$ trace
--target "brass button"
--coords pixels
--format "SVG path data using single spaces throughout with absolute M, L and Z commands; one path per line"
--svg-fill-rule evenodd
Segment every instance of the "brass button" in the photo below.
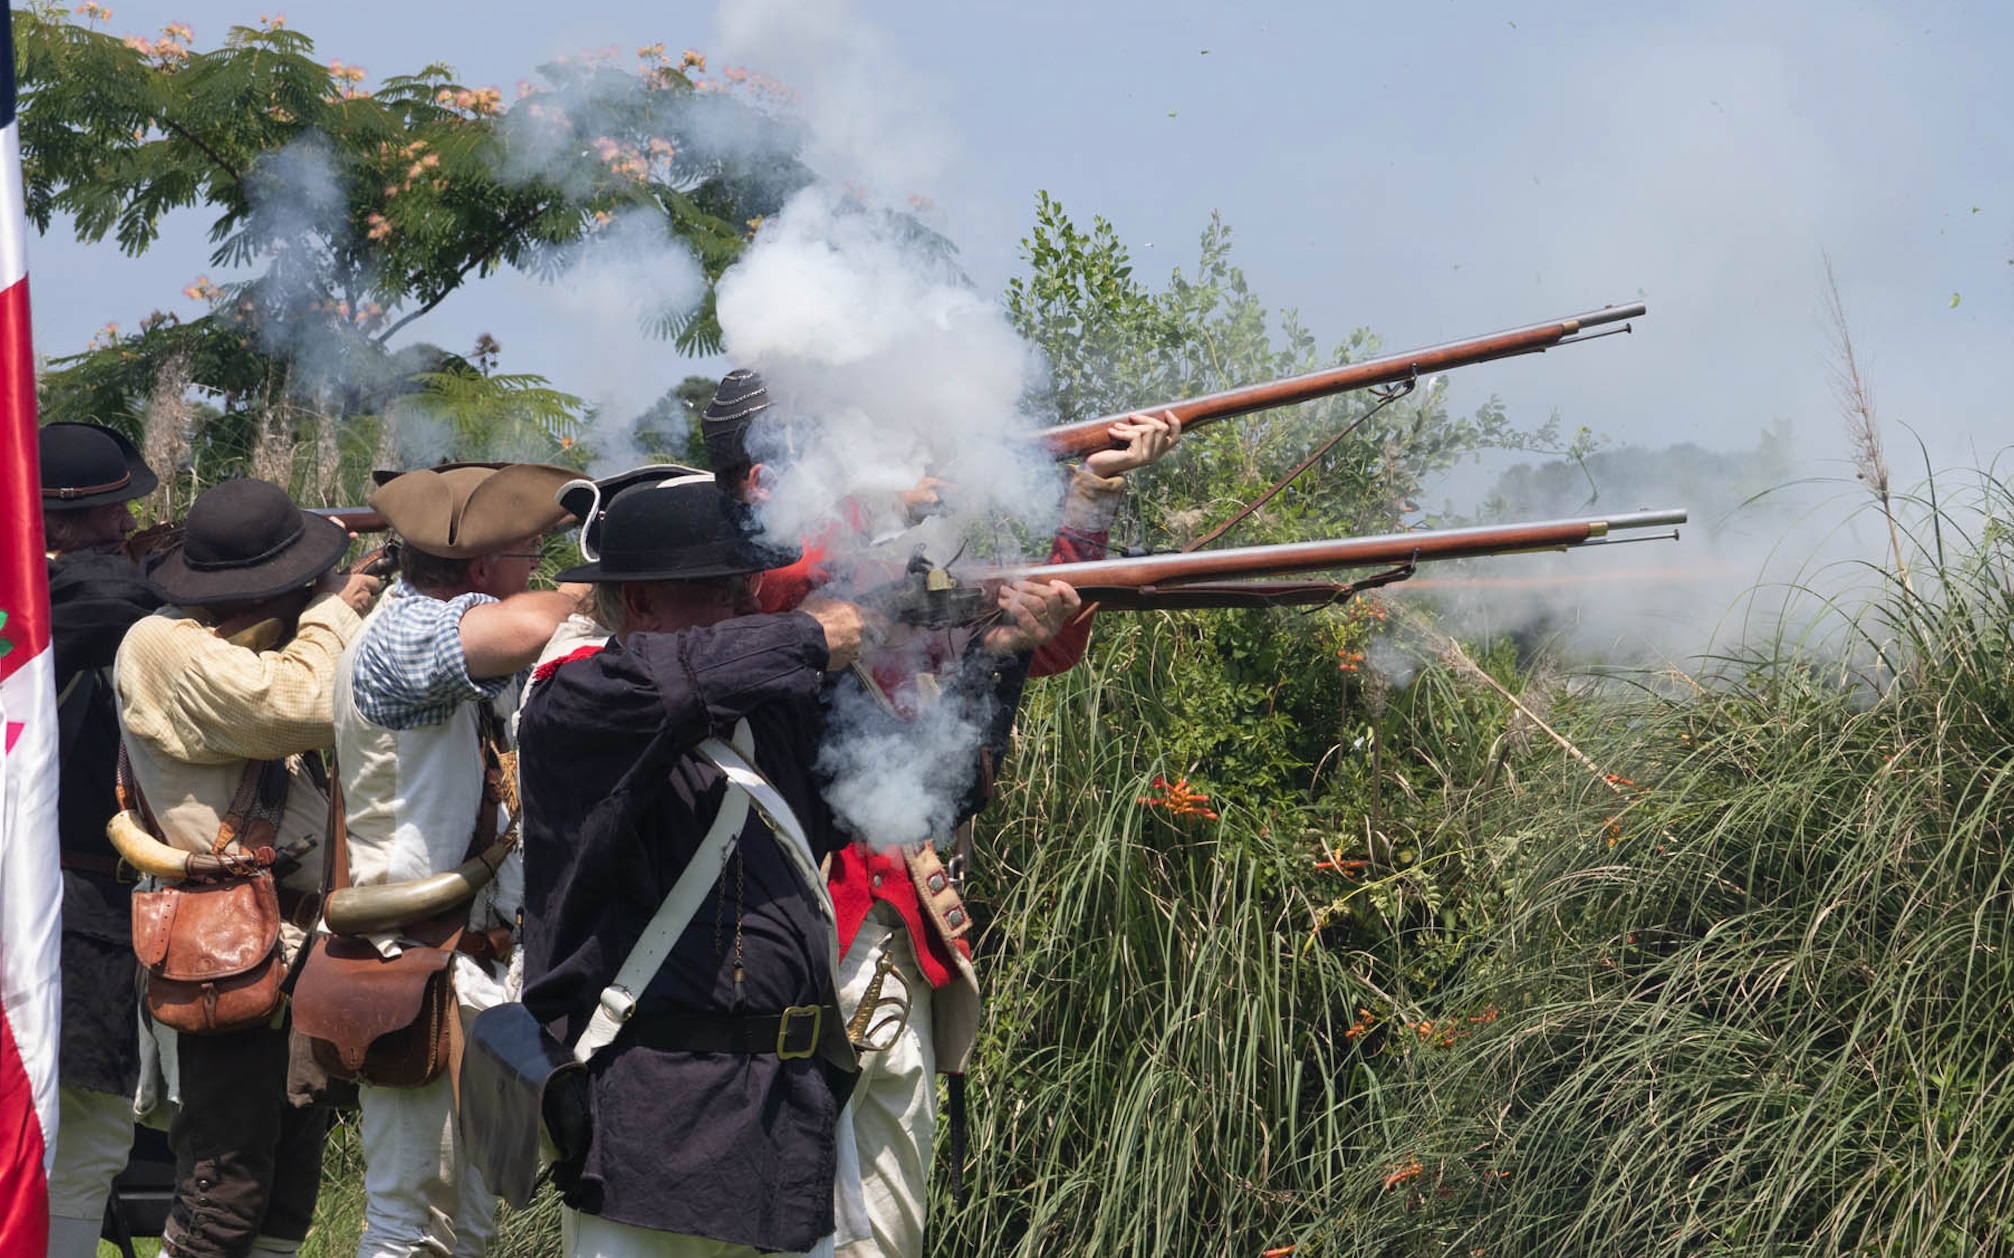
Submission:
M 874 888 L 880 888 L 883 884 L 883 875 L 879 874 L 872 875 L 871 884 Z

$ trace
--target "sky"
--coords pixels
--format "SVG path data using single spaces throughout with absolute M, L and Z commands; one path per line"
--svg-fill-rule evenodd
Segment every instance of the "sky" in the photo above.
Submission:
M 1393 351 L 1637 300 L 1650 306 L 1631 337 L 1453 373 L 1449 404 L 1462 412 L 1496 394 L 1519 422 L 1586 426 L 1617 444 L 1749 447 L 1759 428 L 1787 423 L 1812 476 L 1851 478 L 1850 454 L 1829 382 L 1824 259 L 1830 258 L 1901 481 L 1920 463 L 1905 427 L 1923 437 L 1938 467 L 1987 460 L 2008 442 L 1998 373 L 2014 318 L 2014 176 L 2005 130 L 2014 123 L 2014 8 L 1966 3 L 1357 3 L 831 0 L 553 5 L 365 0 L 110 0 L 120 34 L 187 21 L 201 47 L 273 10 L 316 39 L 318 54 L 385 75 L 446 59 L 469 85 L 511 85 L 554 55 L 605 45 L 691 47 L 791 82 L 841 132 L 843 161 L 867 162 L 880 185 L 928 196 L 983 292 L 1015 275 L 1038 189 L 1052 193 L 1077 220 L 1110 219 L 1150 280 L 1195 263 L 1196 241 L 1214 211 L 1235 231 L 1234 258 L 1269 308 L 1293 308 L 1324 344 L 1369 327 Z M 456 349 L 491 331 L 508 370 L 537 372 L 587 396 L 644 403 L 688 373 L 716 373 L 528 279 L 506 275 L 469 286 L 411 331 Z M 186 215 L 141 259 L 53 234 L 34 243 L 37 348 L 50 355 L 79 349 L 108 320 L 131 326 L 151 308 L 197 310 L 179 291 L 208 267 L 203 220 Z

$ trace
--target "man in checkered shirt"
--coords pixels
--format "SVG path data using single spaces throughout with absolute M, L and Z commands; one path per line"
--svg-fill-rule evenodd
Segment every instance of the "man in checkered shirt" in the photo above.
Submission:
M 347 807 L 349 870 L 352 886 L 409 882 L 453 869 L 496 835 L 483 833 L 497 806 L 485 802 L 486 741 L 498 751 L 520 677 L 589 586 L 530 592 L 526 587 L 541 558 L 541 536 L 567 518 L 555 495 L 575 473 L 555 466 L 452 465 L 407 473 L 383 484 L 370 499 L 401 539 L 401 580 L 389 591 L 341 660 L 336 693 L 337 758 Z M 476 1255 L 486 1251 L 494 1233 L 495 1199 L 458 1147 L 450 1071 L 417 1088 L 360 1087 L 367 1204 L 359 1258 L 402 1258 L 417 1253 Z M 513 853 L 484 892 L 464 906 L 368 938 L 387 957 L 416 945 L 452 949 L 451 973 L 463 1020 L 510 997 L 511 928 L 522 893 L 522 861 Z

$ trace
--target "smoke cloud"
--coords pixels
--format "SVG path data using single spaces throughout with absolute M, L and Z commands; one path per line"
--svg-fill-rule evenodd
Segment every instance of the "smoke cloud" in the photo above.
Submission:
M 730 359 L 761 371 L 777 404 L 749 430 L 750 454 L 771 467 L 775 490 L 761 511 L 765 525 L 782 537 L 814 535 L 850 500 L 882 506 L 929 475 L 951 481 L 947 496 L 965 517 L 1002 513 L 1036 526 L 1053 521 L 1061 487 L 1053 466 L 1025 439 L 1036 425 L 1019 410 L 1035 364 L 1029 349 L 1010 331 L 997 305 L 968 287 L 905 218 L 872 210 L 820 184 L 796 196 L 720 283 L 717 306 Z
M 1055 526 L 1063 481 L 1028 439 L 1038 423 L 1021 410 L 1040 365 L 993 299 L 977 291 L 956 265 L 953 244 L 917 216 L 919 196 L 956 153 L 922 80 L 897 65 L 888 40 L 849 4 L 735 0 L 720 10 L 724 54 L 748 59 L 789 84 L 807 135 L 803 158 L 819 178 L 762 225 L 750 248 L 718 284 L 717 308 L 729 361 L 761 372 L 774 401 L 747 433 L 749 452 L 767 470 L 769 495 L 758 511 L 764 528 L 783 539 L 823 538 L 862 587 L 897 577 L 913 546 L 947 563 L 975 531 L 990 528 L 989 546 L 1018 556 L 1014 530 L 999 527 L 1002 517 L 1038 536 Z M 946 834 L 972 778 L 988 717 L 985 698 L 944 697 L 898 725 L 848 679 L 831 705 L 821 766 L 829 776 L 828 801 L 855 832 L 882 847 Z M 894 504 L 927 477 L 942 478 L 947 512 L 913 529 Z
M 832 691 L 828 711 L 828 735 L 821 747 L 816 769 L 828 779 L 824 797 L 836 816 L 851 830 L 882 849 L 947 837 L 957 820 L 957 808 L 974 782 L 984 732 L 971 705 L 948 702 L 929 703 L 907 719 L 896 721 L 862 690 L 845 685 Z
M 571 266 L 551 284 L 545 299 L 582 345 L 582 356 L 574 365 L 583 372 L 592 418 L 586 437 L 597 473 L 609 474 L 650 460 L 635 442 L 633 420 L 663 392 L 679 369 L 667 343 L 647 330 L 669 312 L 690 312 L 704 296 L 704 277 L 687 248 L 668 233 L 660 214 L 635 209 L 615 218 L 575 252 Z

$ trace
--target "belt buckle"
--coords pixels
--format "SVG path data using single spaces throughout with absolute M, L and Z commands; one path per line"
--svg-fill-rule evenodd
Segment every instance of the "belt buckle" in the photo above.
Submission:
M 823 1006 L 792 1006 L 786 1008 L 780 1018 L 776 1043 L 776 1055 L 780 1060 L 809 1059 L 815 1055 L 822 1030 Z M 800 1049 L 792 1049 L 789 1045 L 792 1027 L 798 1020 L 809 1017 L 810 1032 L 804 1047 Z

